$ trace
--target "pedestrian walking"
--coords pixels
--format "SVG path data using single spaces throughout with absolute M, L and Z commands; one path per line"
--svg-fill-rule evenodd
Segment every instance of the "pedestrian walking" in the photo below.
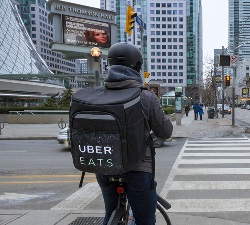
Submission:
M 197 120 L 198 118 L 199 109 L 200 107 L 198 102 L 197 102 L 193 105 L 194 115 L 194 119 Z
M 188 105 L 186 105 L 185 108 L 185 113 L 188 118 L 188 114 L 190 110 L 190 106 Z
M 204 112 L 202 104 L 200 104 L 199 108 L 199 112 L 200 120 L 202 120 L 202 116 L 204 113 Z

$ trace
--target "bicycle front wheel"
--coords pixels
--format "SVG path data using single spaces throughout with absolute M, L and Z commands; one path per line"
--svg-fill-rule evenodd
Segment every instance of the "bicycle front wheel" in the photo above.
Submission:
M 158 203 L 157 204 L 157 208 L 160 212 L 161 213 L 165 220 L 167 225 L 171 225 L 171 222 L 169 217 L 163 207 Z

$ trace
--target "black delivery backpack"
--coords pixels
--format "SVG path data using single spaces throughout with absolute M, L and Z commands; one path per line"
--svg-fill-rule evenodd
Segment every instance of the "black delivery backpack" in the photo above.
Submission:
M 104 87 L 99 87 L 95 89 L 89 88 L 81 89 L 72 94 L 69 116 L 70 116 L 70 140 L 72 157 L 75 168 L 81 171 L 106 175 L 115 175 L 124 173 L 133 170 L 138 163 L 144 158 L 147 141 L 149 133 L 148 123 L 144 115 L 140 99 L 140 95 L 142 91 L 141 87 L 124 89 L 107 89 Z

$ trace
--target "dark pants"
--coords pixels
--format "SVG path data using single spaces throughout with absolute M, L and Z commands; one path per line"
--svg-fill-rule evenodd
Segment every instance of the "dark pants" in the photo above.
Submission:
M 200 120 L 202 120 L 202 115 L 200 115 Z
M 142 172 L 138 172 L 134 171 L 135 172 L 129 172 L 125 174 L 121 175 L 126 181 L 125 189 L 127 194 L 128 200 L 131 206 L 135 220 L 136 225 L 153 225 L 157 222 L 155 217 L 157 200 L 156 189 L 156 181 L 153 189 L 151 186 L 152 177 L 151 173 Z M 106 225 L 114 209 L 116 209 L 118 200 L 118 195 L 116 191 L 117 183 L 113 182 L 109 182 L 109 177 L 111 176 L 95 175 L 102 191 L 105 207 L 105 216 L 104 220 L 103 225 Z
M 194 112 L 195 118 L 196 121 L 198 118 L 198 112 Z

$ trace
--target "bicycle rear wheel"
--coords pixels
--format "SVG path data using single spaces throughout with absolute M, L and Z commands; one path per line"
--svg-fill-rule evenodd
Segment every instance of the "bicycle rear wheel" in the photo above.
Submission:
M 160 212 L 161 213 L 165 220 L 167 225 L 171 225 L 171 222 L 169 217 L 163 207 L 158 203 L 157 204 L 157 208 Z

